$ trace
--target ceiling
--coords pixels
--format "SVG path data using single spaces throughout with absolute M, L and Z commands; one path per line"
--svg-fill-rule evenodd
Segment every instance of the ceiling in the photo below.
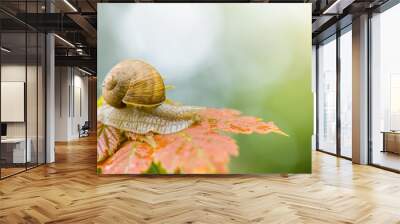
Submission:
M 97 18 L 97 3 L 114 2 L 195 2 L 193 1 L 177 0 L 173 1 L 163 0 L 118 0 L 46 0 L 34 0 L 1 0 L 0 5 L 0 12 L 1 30 L 5 33 L 15 33 L 13 34 L 8 34 L 4 37 L 14 40 L 16 45 L 21 41 L 17 33 L 23 31 L 27 28 L 32 31 L 47 32 L 54 32 L 59 36 L 55 38 L 56 52 L 56 65 L 62 65 L 79 66 L 87 69 L 94 73 L 96 72 L 96 48 L 97 44 L 96 40 Z M 342 27 L 351 22 L 351 17 L 367 10 L 375 8 L 389 0 L 277 0 L 256 0 L 250 1 L 236 0 L 220 0 L 218 1 L 206 0 L 201 2 L 252 2 L 261 3 L 265 2 L 274 3 L 312 3 L 313 16 L 312 18 L 313 42 L 315 43 L 335 32 L 339 19 Z

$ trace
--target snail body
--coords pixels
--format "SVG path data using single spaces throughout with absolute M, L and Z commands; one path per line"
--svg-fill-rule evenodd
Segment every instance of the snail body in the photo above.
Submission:
M 130 107 L 118 108 L 107 105 L 103 105 L 99 110 L 98 120 L 103 123 L 125 131 L 128 131 L 139 134 L 145 134 L 150 132 L 160 134 L 168 134 L 178 132 L 187 128 L 200 119 L 195 115 L 203 108 L 188 106 L 178 106 L 166 104 L 162 104 L 150 111 L 146 110 L 142 110 L 136 107 Z
M 158 71 L 152 66 L 140 60 L 124 60 L 113 67 L 107 75 L 103 84 L 103 96 L 106 104 L 99 108 L 98 119 L 103 123 L 126 131 L 130 131 L 139 134 L 145 134 L 151 132 L 161 134 L 168 134 L 178 132 L 189 127 L 199 119 L 197 112 L 203 108 L 188 106 L 172 105 L 165 102 L 166 98 L 164 81 Z

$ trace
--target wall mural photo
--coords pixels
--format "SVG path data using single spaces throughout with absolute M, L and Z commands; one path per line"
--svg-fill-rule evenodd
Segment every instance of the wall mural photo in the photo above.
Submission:
M 97 170 L 98 174 L 180 174 L 311 173 L 311 147 L 313 104 L 311 88 L 311 4 L 114 4 L 98 4 L 98 79 Z

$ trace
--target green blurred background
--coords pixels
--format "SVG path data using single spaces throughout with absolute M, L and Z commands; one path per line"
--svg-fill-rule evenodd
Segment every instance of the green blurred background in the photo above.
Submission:
M 98 97 L 101 93 L 101 85 L 106 74 L 116 63 L 127 58 L 141 59 L 153 65 L 163 76 L 167 85 L 172 85 L 176 88 L 167 92 L 167 97 L 187 105 L 234 108 L 244 113 L 275 122 L 289 137 L 276 134 L 262 135 L 257 134 L 247 135 L 233 135 L 240 147 L 239 157 L 234 157 L 230 164 L 231 173 L 311 173 L 311 144 L 313 111 L 311 85 L 311 4 L 164 4 L 114 4 L 104 3 L 98 5 Z

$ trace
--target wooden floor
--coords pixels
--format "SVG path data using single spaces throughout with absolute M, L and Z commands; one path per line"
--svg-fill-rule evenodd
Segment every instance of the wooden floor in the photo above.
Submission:
M 12 168 L 3 168 L 5 167 L 1 168 L 1 174 L 2 176 L 0 177 L 5 177 L 21 172 L 27 169 L 24 168 L 26 167 L 21 168 L 17 167 L 19 168 L 10 167 Z
M 25 167 L 25 164 L 19 164 L 18 167 L 2 167 L 1 170 L 1 178 L 4 178 L 24 171 L 27 169 L 31 169 L 37 166 L 37 164 L 31 164 L 27 163 L 27 167 Z
M 400 175 L 372 167 L 353 165 L 348 161 L 321 153 L 315 152 L 313 156 L 313 175 L 291 175 L 287 178 L 277 175 L 251 176 L 245 175 L 222 177 L 136 177 L 130 176 L 98 177 L 95 172 L 96 151 L 94 138 L 86 138 L 85 140 L 57 146 L 57 163 L 40 167 L 0 181 L 0 223 L 173 223 L 400 223 Z

